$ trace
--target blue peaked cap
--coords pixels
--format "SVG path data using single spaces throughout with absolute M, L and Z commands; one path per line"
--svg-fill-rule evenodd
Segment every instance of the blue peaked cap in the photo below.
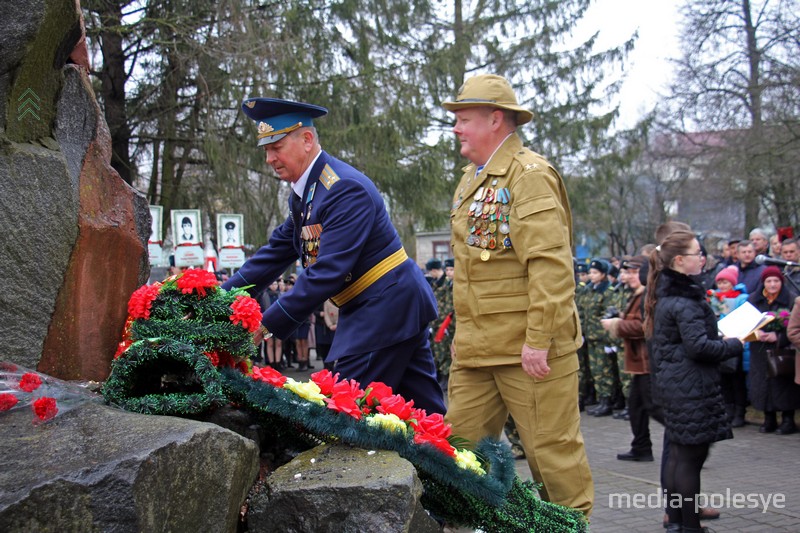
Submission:
M 280 99 L 260 97 L 245 99 L 242 104 L 244 114 L 258 123 L 258 146 L 262 146 L 276 142 L 283 138 L 291 132 L 301 127 L 313 127 L 313 118 L 327 115 L 328 108 L 311 104 Z

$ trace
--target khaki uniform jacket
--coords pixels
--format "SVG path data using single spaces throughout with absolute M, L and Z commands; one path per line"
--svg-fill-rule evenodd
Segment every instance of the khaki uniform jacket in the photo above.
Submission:
M 577 356 L 556 361 L 559 356 L 573 353 L 581 346 L 581 329 L 575 302 L 572 250 L 572 222 L 568 199 L 562 179 L 555 169 L 541 156 L 523 147 L 516 133 L 507 138 L 476 179 L 474 164 L 468 165 L 455 193 L 451 215 L 452 246 L 455 260 L 454 305 L 458 323 L 454 340 L 458 364 L 471 367 L 520 364 L 523 342 L 533 348 L 547 349 L 551 368 L 550 379 L 578 370 Z M 476 192 L 481 187 L 508 188 L 510 193 L 509 234 L 512 244 L 511 249 L 504 249 L 501 235 L 494 250 L 467 245 L 471 225 L 468 214 Z M 488 252 L 488 261 L 481 258 L 482 252 Z

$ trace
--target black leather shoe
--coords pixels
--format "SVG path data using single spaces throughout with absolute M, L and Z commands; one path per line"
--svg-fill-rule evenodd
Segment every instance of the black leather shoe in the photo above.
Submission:
M 759 427 L 759 432 L 762 433 L 772 433 L 776 431 L 777 427 L 776 423 L 774 422 L 768 421 L 764 423 Z
M 613 409 L 609 403 L 602 403 L 590 413 L 592 416 L 599 417 L 609 416 L 613 414 Z
M 599 402 L 595 406 L 586 408 L 586 412 L 594 417 L 597 411 L 611 410 L 610 402 L 609 402 L 608 398 L 601 398 Z
M 765 412 L 764 421 L 759 428 L 759 433 L 771 433 L 775 431 L 778 427 L 776 414 L 773 410 L 769 412 Z
M 784 420 L 777 429 L 775 433 L 779 435 L 787 435 L 795 433 L 797 430 L 795 423 L 791 421 Z
M 629 412 L 627 408 L 621 410 L 617 412 L 612 415 L 612 418 L 619 420 L 629 420 Z
M 654 460 L 652 453 L 648 454 L 640 454 L 630 451 L 625 453 L 617 454 L 617 459 L 622 461 L 645 462 L 653 462 Z

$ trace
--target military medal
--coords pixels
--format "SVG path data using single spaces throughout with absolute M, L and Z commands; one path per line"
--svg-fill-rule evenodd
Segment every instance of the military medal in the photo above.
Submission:
M 483 250 L 480 255 L 481 260 L 484 261 L 484 262 L 489 260 L 491 255 L 489 251 L 487 250 Z

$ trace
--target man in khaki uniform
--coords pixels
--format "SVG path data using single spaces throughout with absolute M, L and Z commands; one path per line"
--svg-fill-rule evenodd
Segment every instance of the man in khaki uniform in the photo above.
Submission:
M 466 81 L 455 100 L 442 105 L 457 116 L 453 130 L 461 144 L 461 155 L 471 160 L 455 192 L 451 214 L 452 242 L 455 259 L 454 304 L 458 319 L 449 384 L 447 420 L 453 425 L 453 434 L 476 442 L 489 435 L 498 439 L 509 414 L 514 418 L 534 480 L 542 483 L 541 497 L 551 502 L 581 510 L 588 518 L 594 499 L 593 481 L 584 448 L 578 405 L 578 361 L 576 352 L 581 343 L 581 331 L 574 299 L 571 214 L 564 185 L 557 171 L 541 156 L 523 147 L 515 128 L 532 120 L 532 113 L 518 105 L 514 91 L 503 77 L 481 74 Z

